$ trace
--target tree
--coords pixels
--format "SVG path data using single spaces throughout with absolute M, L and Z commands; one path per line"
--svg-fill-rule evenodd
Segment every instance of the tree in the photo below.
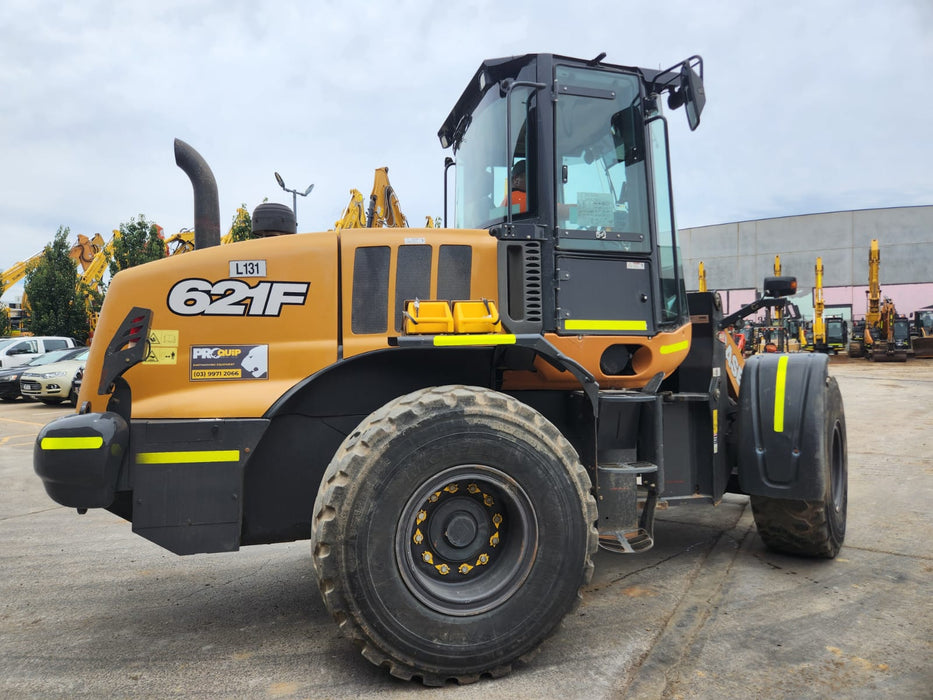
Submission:
M 70 228 L 60 227 L 52 242 L 45 247 L 43 256 L 25 276 L 24 297 L 30 309 L 29 331 L 37 335 L 59 335 L 75 337 L 79 342 L 85 342 L 89 334 L 84 294 L 77 276 L 77 263 L 70 255 L 69 235 Z
M 129 222 L 121 223 L 119 229 L 120 236 L 115 236 L 112 253 L 108 256 L 108 265 L 111 276 L 124 269 L 166 257 L 165 241 L 160 236 L 161 229 L 153 222 L 148 222 L 141 213 L 137 219 L 131 218 Z
M 252 239 L 252 228 L 251 217 L 244 203 L 239 207 L 232 223 L 230 231 L 232 238 L 232 242 L 236 242 Z

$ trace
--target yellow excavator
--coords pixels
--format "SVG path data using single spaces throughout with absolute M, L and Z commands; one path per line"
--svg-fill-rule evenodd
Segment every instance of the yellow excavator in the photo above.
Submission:
M 867 308 L 864 320 L 853 322 L 853 331 L 848 344 L 848 357 L 861 357 L 865 356 L 872 342 L 870 329 L 878 325 L 881 319 L 881 294 L 879 277 L 880 261 L 880 252 L 877 238 L 871 240 L 869 255 L 869 268 L 867 298 Z
M 191 229 L 185 228 L 165 240 L 167 255 L 171 256 L 193 251 L 195 248 L 195 231 Z M 243 224 L 249 220 L 249 212 L 243 207 L 239 207 L 233 224 L 226 234 L 220 238 L 220 244 L 228 244 L 234 242 L 233 232 L 235 228 Z
M 815 273 L 815 283 L 813 295 L 814 317 L 812 328 L 813 346 L 814 351 L 819 352 L 827 352 L 828 348 L 826 336 L 826 331 L 823 316 L 824 308 L 823 287 L 822 283 L 823 277 L 823 272 L 822 257 L 816 258 Z
M 397 195 L 388 178 L 388 167 L 375 168 L 373 188 L 370 195 L 368 207 L 364 208 L 364 198 L 361 192 L 355 188 L 350 190 L 350 200 L 342 216 L 335 224 L 335 231 L 358 228 L 378 228 L 385 227 L 396 228 L 408 226 L 407 219 L 401 209 Z M 434 224 L 430 217 L 427 217 L 426 228 L 433 228 Z
M 866 338 L 871 337 L 872 341 L 867 350 L 868 359 L 872 361 L 893 362 L 902 362 L 906 361 L 910 344 L 909 335 L 909 323 L 906 317 L 898 314 L 894 302 L 885 296 L 880 307 L 880 319 L 877 324 L 867 327 Z

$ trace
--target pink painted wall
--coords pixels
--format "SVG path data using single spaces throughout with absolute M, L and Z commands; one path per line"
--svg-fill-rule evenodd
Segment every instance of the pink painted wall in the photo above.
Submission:
M 914 284 L 886 284 L 881 287 L 882 298 L 889 297 L 894 303 L 899 314 L 908 315 L 912 312 L 929 305 L 933 305 L 933 283 L 918 283 Z M 867 304 L 867 286 L 855 287 L 828 287 L 823 289 L 825 306 L 838 306 L 851 305 L 853 318 L 858 319 L 864 318 Z

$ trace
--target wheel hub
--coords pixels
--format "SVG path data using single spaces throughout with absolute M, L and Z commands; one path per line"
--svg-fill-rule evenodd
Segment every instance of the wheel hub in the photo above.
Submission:
M 475 567 L 487 565 L 493 559 L 493 551 L 500 541 L 499 531 L 504 521 L 493 496 L 485 492 L 475 483 L 451 482 L 429 496 L 415 515 L 411 540 L 422 564 L 431 576 L 445 576 L 455 571 L 468 576 Z
M 432 608 L 450 614 L 466 615 L 475 614 L 494 606 L 511 596 L 528 574 L 537 552 L 537 523 L 533 508 L 525 492 L 505 474 L 490 467 L 468 465 L 449 469 L 430 478 L 417 489 L 401 514 L 396 537 L 396 552 L 400 573 L 414 595 Z
M 455 547 L 460 548 L 466 547 L 475 539 L 478 528 L 474 519 L 468 514 L 460 512 L 456 514 L 451 520 L 444 533 L 446 539 L 448 543 Z

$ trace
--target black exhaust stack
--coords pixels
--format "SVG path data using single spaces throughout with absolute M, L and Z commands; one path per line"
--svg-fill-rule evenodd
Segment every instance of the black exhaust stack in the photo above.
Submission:
M 220 245 L 220 221 L 218 192 L 215 178 L 208 164 L 196 150 L 182 140 L 175 138 L 174 147 L 176 164 L 188 175 L 194 189 L 194 213 L 195 249 Z

